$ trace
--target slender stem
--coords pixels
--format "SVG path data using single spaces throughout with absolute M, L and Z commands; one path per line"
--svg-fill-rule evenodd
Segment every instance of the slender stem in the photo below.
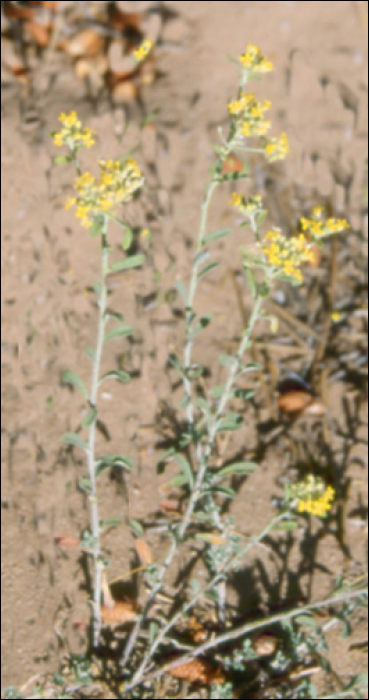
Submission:
M 152 645 L 148 650 L 138 669 L 133 678 L 129 688 L 133 687 L 133 685 L 137 685 L 142 677 L 148 664 L 154 655 L 157 649 L 178 620 L 182 618 L 192 609 L 199 599 L 203 597 L 208 591 L 212 590 L 224 579 L 225 575 L 232 569 L 239 559 L 243 559 L 250 549 L 258 544 L 280 521 L 284 519 L 285 514 L 279 514 L 269 522 L 258 536 L 253 537 L 241 552 L 232 553 L 220 572 L 219 570 L 206 585 L 202 588 L 170 619 L 165 627 L 160 631 Z
M 193 430 L 194 420 L 194 407 L 192 397 L 192 393 L 191 382 L 187 374 L 191 364 L 191 360 L 192 340 L 190 334 L 193 312 L 193 304 L 198 282 L 199 264 L 195 258 L 191 276 L 188 295 L 186 303 L 186 338 L 184 352 L 184 372 L 183 381 L 185 392 L 187 399 L 186 418 L 189 431 Z M 142 615 L 137 622 L 131 634 L 127 643 L 123 660 L 123 666 L 127 664 L 144 621 L 156 597 L 162 586 L 163 579 L 177 551 L 178 547 L 176 540 L 172 540 L 167 555 L 158 575 L 158 582 L 151 592 Z M 196 256 L 201 249 L 206 230 L 208 212 L 212 196 L 219 182 L 213 179 L 207 187 L 203 201 L 195 255 Z M 146 666 L 146 658 L 143 662 L 135 675 L 142 674 Z
M 144 621 L 157 595 L 161 589 L 164 576 L 169 567 L 178 548 L 176 541 L 172 540 L 172 542 L 164 562 L 158 575 L 158 581 L 156 585 L 152 590 L 141 615 L 133 629 L 127 643 L 123 659 L 122 665 L 124 668 L 127 664 L 141 629 L 143 621 Z M 143 672 L 146 666 L 146 659 L 145 659 L 136 673 L 135 678 L 138 674 Z
M 201 495 L 201 489 L 208 466 L 209 460 L 213 450 L 215 438 L 219 426 L 219 422 L 222 416 L 226 406 L 230 399 L 234 383 L 241 364 L 244 353 L 250 341 L 252 332 L 255 324 L 259 316 L 263 300 L 260 296 L 256 301 L 249 322 L 248 327 L 243 334 L 238 351 L 231 365 L 227 381 L 225 385 L 223 394 L 220 400 L 210 428 L 205 449 L 202 453 L 200 458 L 200 462 L 195 484 L 191 494 L 187 508 L 179 530 L 180 538 L 183 538 L 191 519 L 195 507 L 198 500 Z
M 124 688 L 125 692 L 129 691 L 139 683 L 151 681 L 161 676 L 177 666 L 184 664 L 210 650 L 233 641 L 264 627 L 271 627 L 276 624 L 281 622 L 285 622 L 301 615 L 307 612 L 312 612 L 323 607 L 330 607 L 339 603 L 367 595 L 366 587 L 358 590 L 346 590 L 333 595 L 330 597 L 320 601 L 294 608 L 288 611 L 279 613 L 254 621 L 249 622 L 236 628 L 229 630 L 222 634 L 212 638 L 195 647 L 189 652 L 177 659 L 162 666 L 156 671 L 147 675 L 146 677 L 140 676 L 136 681 L 136 677 Z
M 188 376 L 188 371 L 191 365 L 191 353 L 193 343 L 190 332 L 194 313 L 193 304 L 198 282 L 199 267 L 200 263 L 196 261 L 196 256 L 201 249 L 206 232 L 207 218 L 211 199 L 216 187 L 219 183 L 213 179 L 207 187 L 202 205 L 201 217 L 193 267 L 190 282 L 188 295 L 186 303 L 186 338 L 184 350 L 184 375 L 183 380 L 185 392 L 187 399 L 186 416 L 189 430 L 193 429 L 194 419 L 194 408 L 192 398 L 192 394 L 191 381 Z
M 201 250 L 206 233 L 208 213 L 213 193 L 221 181 L 214 175 L 207 187 L 202 205 L 195 255 L 186 303 L 186 335 L 183 366 L 183 384 L 187 400 L 186 415 L 188 431 L 193 433 L 194 423 L 194 405 L 192 393 L 192 384 L 188 374 L 191 367 L 191 359 L 193 340 L 191 336 L 191 327 L 195 316 L 193 305 L 198 284 L 199 268 L 201 263 L 197 257 Z M 214 444 L 218 420 L 230 396 L 230 387 L 232 386 L 244 352 L 249 340 L 257 314 L 253 314 L 251 319 L 247 336 L 243 338 L 238 356 L 232 366 L 226 389 L 227 393 L 225 400 L 220 403 L 214 421 L 214 425 L 210 432 L 205 455 L 201 443 L 197 440 L 196 449 L 197 462 L 199 465 L 196 480 L 185 514 L 178 532 L 179 540 L 184 538 L 187 528 L 190 523 L 194 508 L 201 494 L 201 487 L 208 467 L 208 463 Z M 151 592 L 143 612 L 131 633 L 126 646 L 123 662 L 124 667 L 128 662 L 146 616 L 162 586 L 163 579 L 178 549 L 178 542 L 173 539 L 164 562 L 160 570 L 157 583 Z M 152 656 L 152 648 L 145 657 L 134 676 L 135 682 L 144 672 L 147 664 Z M 233 140 L 229 139 L 219 160 L 220 167 L 231 151 L 234 144 Z M 154 643 L 156 649 L 160 642 L 158 638 Z M 170 626 L 175 623 L 171 621 Z
M 101 626 L 101 583 L 103 566 L 101 558 L 100 531 L 96 477 L 96 469 L 95 446 L 97 414 L 89 427 L 88 444 L 88 450 L 87 454 L 88 460 L 89 479 L 91 484 L 90 507 L 91 530 L 93 541 L 94 579 L 93 596 L 93 644 L 97 648 L 99 641 Z M 106 278 L 108 270 L 108 249 L 106 235 L 106 227 L 107 221 L 106 218 L 102 234 L 101 249 L 101 279 L 98 297 L 98 323 L 96 345 L 93 358 L 93 366 L 89 401 L 91 409 L 96 409 L 102 351 L 103 347 L 106 321 L 106 309 L 107 295 Z

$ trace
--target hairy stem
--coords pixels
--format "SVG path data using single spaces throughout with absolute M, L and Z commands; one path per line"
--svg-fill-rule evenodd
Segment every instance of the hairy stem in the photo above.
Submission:
M 249 621 L 245 624 L 227 631 L 224 633 L 214 637 L 195 647 L 189 652 L 183 655 L 175 660 L 163 665 L 156 671 L 145 676 L 140 675 L 138 679 L 134 678 L 124 689 L 126 693 L 134 688 L 138 683 L 151 681 L 161 676 L 177 666 L 182 665 L 207 652 L 211 649 L 215 649 L 232 641 L 238 640 L 244 636 L 264 627 L 270 627 L 278 623 L 282 623 L 309 612 L 325 607 L 329 607 L 342 603 L 367 595 L 367 589 L 364 587 L 357 590 L 344 590 L 332 595 L 332 596 L 315 603 L 307 604 L 300 607 L 296 607 L 288 611 L 274 614 L 255 621 Z
M 101 624 L 101 583 L 103 566 L 101 558 L 100 531 L 96 477 L 96 465 L 95 446 L 97 414 L 89 427 L 88 444 L 88 467 L 91 486 L 90 499 L 90 510 L 91 530 L 93 541 L 94 583 L 93 590 L 93 643 L 96 648 L 99 643 Z M 106 320 L 106 307 L 107 297 L 106 278 L 108 271 L 108 249 L 106 235 L 106 219 L 102 235 L 101 250 L 101 280 L 98 295 L 98 325 L 96 343 L 93 359 L 93 365 L 89 400 L 90 408 L 96 410 L 98 388 L 99 384 L 101 358 L 104 340 Z

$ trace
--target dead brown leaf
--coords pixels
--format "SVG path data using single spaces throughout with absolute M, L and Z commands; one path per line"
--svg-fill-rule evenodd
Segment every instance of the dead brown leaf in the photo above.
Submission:
M 135 543 L 136 550 L 142 565 L 147 565 L 151 564 L 153 560 L 152 556 L 151 549 L 148 544 L 144 540 L 140 538 L 136 538 Z
M 223 673 L 208 662 L 201 659 L 194 659 L 186 663 L 181 664 L 173 668 L 169 671 L 172 676 L 193 682 L 210 685 L 214 683 L 222 683 L 225 681 L 225 677 Z
M 102 621 L 108 624 L 125 624 L 133 621 L 137 618 L 138 610 L 138 606 L 136 602 L 132 600 L 128 600 L 124 601 L 115 601 L 113 609 L 103 604 L 101 606 L 101 617 Z

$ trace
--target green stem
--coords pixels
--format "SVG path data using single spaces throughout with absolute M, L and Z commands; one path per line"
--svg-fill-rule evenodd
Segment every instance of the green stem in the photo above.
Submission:
M 251 339 L 251 335 L 255 324 L 259 317 L 261 308 L 264 298 L 258 297 L 255 302 L 248 326 L 243 334 L 238 351 L 231 365 L 223 394 L 220 400 L 210 428 L 206 444 L 205 449 L 201 451 L 198 470 L 196 480 L 179 532 L 180 538 L 183 538 L 190 523 L 193 512 L 197 502 L 201 496 L 202 486 L 214 446 L 214 442 L 222 415 L 232 395 L 234 383 L 241 365 L 244 353 Z
M 195 647 L 189 652 L 183 655 L 177 659 L 161 666 L 158 670 L 151 673 L 144 677 L 142 673 L 139 678 L 135 678 L 123 689 L 126 693 L 130 691 L 137 685 L 144 682 L 148 683 L 170 671 L 177 666 L 187 663 L 195 658 L 221 646 L 226 645 L 254 632 L 265 627 L 271 627 L 274 625 L 288 621 L 307 613 L 313 612 L 321 608 L 330 607 L 340 603 L 344 603 L 351 599 L 355 599 L 367 595 L 367 591 L 365 587 L 364 589 L 350 591 L 340 594 L 335 594 L 325 599 L 299 607 L 292 608 L 291 610 L 270 615 L 255 621 L 250 621 L 238 627 L 234 628 L 214 637 Z M 342 697 L 339 695 L 333 697 Z
M 179 539 L 183 540 L 197 502 L 201 496 L 202 485 L 208 468 L 209 460 L 213 451 L 215 438 L 221 417 L 226 406 L 231 397 L 234 383 L 237 377 L 245 351 L 250 341 L 254 326 L 259 317 L 263 297 L 257 297 L 248 325 L 243 334 L 238 351 L 231 366 L 223 395 L 219 403 L 209 431 L 207 442 L 204 451 L 199 441 L 196 446 L 198 462 L 199 466 L 194 487 L 190 496 L 189 502 L 178 533 Z M 206 592 L 209 588 L 213 588 L 223 577 L 224 571 L 220 575 L 216 575 L 208 585 L 197 595 L 190 602 L 183 610 L 170 620 L 164 630 L 162 630 L 143 660 L 132 681 L 132 685 L 138 683 L 155 651 L 161 643 L 166 634 L 173 626 L 179 617 L 194 605 L 198 598 Z M 192 343 L 189 338 L 189 328 L 191 324 L 191 314 L 198 281 L 198 266 L 194 263 L 191 279 L 188 298 L 186 327 L 187 335 L 184 366 L 185 370 L 190 368 Z M 167 570 L 170 565 L 177 550 L 177 544 L 173 541 L 160 572 L 159 581 L 151 593 L 146 605 L 142 619 L 144 619 L 162 585 L 162 581 Z M 207 189 L 203 204 L 197 247 L 197 252 L 201 247 L 206 231 L 206 224 L 208 211 L 212 195 L 218 182 L 213 180 Z M 189 403 L 187 410 L 187 418 L 190 430 L 193 425 L 194 408 L 192 398 L 191 384 L 185 375 L 184 382 L 185 388 Z M 127 661 L 133 647 L 133 640 L 136 640 L 142 623 L 139 621 L 128 643 L 129 650 L 125 657 Z M 265 530 L 261 536 L 265 536 Z
M 156 650 L 176 623 L 182 618 L 184 618 L 199 600 L 205 596 L 207 592 L 214 589 L 220 581 L 224 580 L 225 575 L 232 567 L 237 560 L 242 557 L 238 554 L 232 554 L 229 559 L 225 564 L 221 571 L 214 575 L 212 579 L 192 597 L 190 601 L 183 606 L 168 622 L 166 626 L 161 630 L 154 642 L 150 650 L 150 655 L 148 661 L 152 658 Z M 257 545 L 285 516 L 281 514 L 272 519 L 259 535 L 251 540 L 243 552 L 247 552 L 253 547 Z
M 101 626 L 101 586 L 103 565 L 101 557 L 100 530 L 96 477 L 96 467 L 95 446 L 97 415 L 89 427 L 88 444 L 88 467 L 91 486 L 90 507 L 91 531 L 93 539 L 94 580 L 93 593 L 93 644 L 97 648 L 99 641 Z M 106 278 L 108 271 L 108 252 L 106 227 L 107 220 L 106 217 L 101 239 L 101 280 L 98 297 L 98 324 L 96 344 L 93 360 L 93 364 L 89 402 L 91 408 L 96 410 L 98 386 L 99 386 L 100 368 L 105 331 L 107 294 Z
M 193 307 L 195 295 L 198 283 L 198 276 L 200 263 L 195 261 L 193 265 L 188 294 L 186 310 L 186 337 L 184 351 L 184 379 L 183 377 L 184 388 L 187 400 L 186 415 L 189 431 L 193 430 L 194 420 L 194 408 L 192 398 L 192 394 L 191 381 L 188 377 L 188 372 L 191 366 L 191 354 L 193 342 L 190 333 L 194 311 Z M 213 180 L 208 185 L 202 205 L 201 217 L 196 248 L 195 256 L 200 252 L 206 232 L 207 218 L 211 199 L 216 187 L 219 183 Z

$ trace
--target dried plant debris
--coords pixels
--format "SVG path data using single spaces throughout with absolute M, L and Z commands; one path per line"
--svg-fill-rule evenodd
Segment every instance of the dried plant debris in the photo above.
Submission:
M 106 87 L 116 103 L 132 102 L 137 98 L 142 87 L 149 85 L 156 79 L 155 47 L 160 40 L 163 21 L 159 11 L 146 11 L 132 12 L 121 9 L 120 3 L 96 2 L 73 3 L 63 2 L 1 2 L 2 65 L 15 79 L 31 85 L 44 60 L 52 53 L 64 53 L 71 58 L 76 76 L 87 81 L 94 94 Z

